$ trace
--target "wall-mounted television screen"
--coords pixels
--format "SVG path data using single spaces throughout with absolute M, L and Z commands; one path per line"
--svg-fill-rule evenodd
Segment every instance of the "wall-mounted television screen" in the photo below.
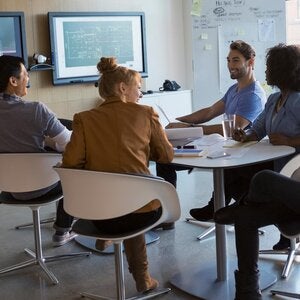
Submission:
M 23 57 L 26 67 L 28 67 L 28 60 L 26 43 L 25 26 L 25 20 L 23 12 L 0 12 L 0 56 L 5 55 L 9 55 Z
M 139 71 L 143 77 L 147 77 L 147 63 L 146 48 L 145 25 L 145 18 L 144 13 L 140 12 L 48 12 L 50 36 L 51 56 L 53 67 L 53 85 L 92 82 L 97 82 L 99 75 L 96 66 L 101 57 L 116 57 L 119 64 Z

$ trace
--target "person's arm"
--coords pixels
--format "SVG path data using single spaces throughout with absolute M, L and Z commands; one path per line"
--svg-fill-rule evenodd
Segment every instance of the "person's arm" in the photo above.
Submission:
M 163 163 L 167 163 L 171 162 L 174 156 L 173 146 L 171 144 L 168 140 L 165 132 L 159 121 L 159 117 L 157 113 L 151 108 L 151 127 L 150 150 L 150 157 L 149 159 L 154 161 L 157 162 Z
M 63 152 L 64 151 L 66 146 L 70 140 L 70 139 L 72 132 L 73 131 L 69 131 L 67 128 L 63 128 L 65 129 L 60 133 L 54 137 L 50 138 L 52 137 L 46 136 L 45 139 L 45 146 L 49 147 L 59 152 Z
M 236 114 L 235 117 L 234 128 L 239 128 L 243 129 L 247 127 L 250 123 L 250 121 L 248 119 L 244 118 L 241 116 Z
M 201 126 L 203 129 L 203 133 L 206 135 L 217 133 L 221 135 L 223 135 L 223 129 L 221 124 L 215 124 L 213 125 L 201 125 Z M 247 127 L 248 126 L 250 122 L 246 119 L 238 115 L 236 115 L 234 124 L 235 128 L 239 128 L 243 129 Z
M 199 124 L 204 123 L 224 113 L 225 109 L 225 104 L 223 100 L 219 100 L 211 106 L 197 111 L 191 114 L 176 118 L 178 121 L 195 124 Z
M 79 169 L 84 168 L 86 162 L 85 139 L 83 127 L 82 122 L 80 116 L 80 114 L 76 114 L 74 115 L 73 124 L 73 129 L 70 141 L 67 145 L 65 150 L 63 154 L 62 167 L 78 168 Z
M 293 147 L 299 147 L 300 145 L 300 138 L 299 136 L 291 137 L 278 133 L 271 133 L 273 134 L 269 134 L 269 140 L 271 144 L 276 145 L 285 145 Z

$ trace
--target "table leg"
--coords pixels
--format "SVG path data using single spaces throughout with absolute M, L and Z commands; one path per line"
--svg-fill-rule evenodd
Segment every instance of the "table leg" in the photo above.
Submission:
M 216 224 L 216 254 L 217 276 L 217 280 L 222 281 L 226 281 L 228 276 L 227 271 L 228 270 L 226 257 L 227 247 L 226 234 L 226 230 L 225 225 Z M 223 169 L 213 169 L 214 198 L 214 207 L 215 211 L 225 206 L 224 186 L 224 182 Z

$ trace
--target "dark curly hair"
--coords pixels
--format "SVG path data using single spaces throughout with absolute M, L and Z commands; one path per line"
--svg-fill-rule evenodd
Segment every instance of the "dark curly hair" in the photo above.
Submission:
M 281 43 L 268 49 L 266 56 L 266 67 L 267 65 L 266 73 L 266 77 L 268 85 L 276 86 L 280 89 L 286 89 L 294 91 L 300 91 L 300 45 L 288 45 Z

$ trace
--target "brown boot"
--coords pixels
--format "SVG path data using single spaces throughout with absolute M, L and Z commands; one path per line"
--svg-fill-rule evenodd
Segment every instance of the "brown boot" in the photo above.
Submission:
M 152 278 L 151 277 L 148 271 L 148 265 L 145 240 L 144 234 L 138 236 L 124 241 L 125 252 L 129 266 L 129 270 L 132 274 L 136 282 L 136 288 L 138 292 L 147 292 L 158 287 L 159 285 L 158 281 Z
M 103 251 L 108 247 L 112 245 L 114 243 L 110 240 L 103 240 L 97 239 L 95 244 L 95 248 L 98 250 Z

